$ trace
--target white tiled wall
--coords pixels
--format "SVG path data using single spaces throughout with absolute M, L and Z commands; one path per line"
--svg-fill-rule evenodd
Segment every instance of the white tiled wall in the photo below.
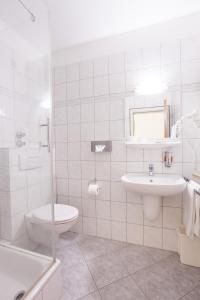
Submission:
M 62 65 L 54 68 L 54 106 L 55 128 L 56 164 L 56 175 L 58 202 L 68 203 L 79 208 L 81 216 L 78 225 L 73 229 L 85 233 L 118 240 L 172 250 L 177 250 L 176 235 L 176 227 L 181 223 L 182 213 L 182 196 L 163 199 L 163 204 L 160 216 L 155 222 L 151 222 L 144 218 L 141 195 L 125 193 L 119 178 L 126 172 L 147 172 L 149 162 L 154 164 L 156 173 L 172 173 L 190 176 L 195 166 L 195 155 L 191 145 L 196 149 L 196 167 L 199 167 L 200 159 L 198 152 L 200 141 L 200 130 L 195 128 L 190 120 L 184 122 L 183 143 L 179 149 L 174 150 L 174 163 L 171 169 L 165 167 L 162 161 L 162 152 L 158 150 L 132 149 L 124 145 L 124 107 L 125 97 L 133 94 L 133 89 L 145 78 L 149 76 L 156 76 L 163 79 L 169 87 L 166 95 L 172 108 L 172 123 L 181 115 L 200 107 L 200 45 L 200 36 L 185 40 L 181 40 L 155 45 L 140 49 L 129 49 L 125 52 L 80 62 L 70 65 Z M 111 153 L 94 154 L 90 150 L 90 140 L 112 140 L 113 148 Z M 135 98 L 135 105 L 157 105 L 163 102 L 163 95 L 150 97 Z M 88 181 L 96 177 L 102 189 L 97 197 L 88 196 L 87 189 Z
M 51 159 L 46 149 L 42 149 L 29 147 L 25 147 L 24 149 L 6 148 L 0 148 L 0 160 L 1 178 L 3 178 L 4 184 L 0 189 L 1 202 L 0 205 L 0 225 L 1 238 L 10 241 L 16 245 L 27 248 L 32 248 L 32 244 L 29 240 L 27 235 L 24 217 L 28 211 L 46 204 L 51 200 Z M 30 156 L 38 154 L 37 155 L 40 159 L 40 164 L 38 168 L 31 170 L 20 170 L 19 158 L 26 154 L 27 150 Z
M 36 41 L 30 40 L 34 37 L 30 33 L 30 23 L 32 22 L 27 19 L 28 24 L 24 23 L 16 27 L 16 37 L 14 31 L 10 30 L 9 24 L 0 33 L 0 200 L 0 239 L 6 239 L 19 246 L 27 248 L 32 248 L 32 244 L 29 240 L 26 231 L 24 216 L 27 212 L 34 208 L 41 206 L 50 201 L 51 197 L 51 157 L 46 148 L 40 148 L 40 142 L 42 138 L 40 130 L 40 124 L 46 122 L 49 112 L 44 106 L 50 102 L 49 93 L 49 72 L 48 49 L 43 49 L 44 52 L 38 53 L 40 45 L 35 50 L 34 45 Z M 19 159 L 26 157 L 38 157 L 39 163 L 36 169 L 29 170 L 20 170 Z M 45 30 L 46 14 L 38 16 L 40 22 L 36 22 L 31 31 L 33 35 L 39 37 L 40 26 Z M 17 148 L 15 138 L 17 130 L 26 133 L 23 139 L 26 143 L 25 147 Z M 24 46 L 29 43 L 33 46 L 27 52 Z M 46 34 L 43 40 L 44 44 L 48 37 Z M 23 31 L 23 45 L 21 35 Z

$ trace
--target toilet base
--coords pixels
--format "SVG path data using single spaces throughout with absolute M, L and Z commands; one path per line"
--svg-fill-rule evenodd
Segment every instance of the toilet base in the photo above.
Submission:
M 59 234 L 53 234 L 53 229 L 45 228 L 44 225 L 42 229 L 39 224 L 35 224 L 28 221 L 26 221 L 27 229 L 28 234 L 30 239 L 38 245 L 41 245 L 46 247 L 49 248 L 51 247 L 53 241 L 56 242 L 57 242 L 59 238 Z
M 46 247 L 50 247 L 58 241 L 60 234 L 65 232 L 69 230 L 73 225 L 75 225 L 78 219 L 79 213 L 77 208 L 67 205 L 58 204 L 54 204 L 54 222 L 52 219 L 52 208 L 50 204 L 48 204 L 41 207 L 35 209 L 31 211 L 25 215 L 25 220 L 28 234 L 31 240 L 39 245 L 45 246 Z
M 56 225 L 46 224 L 42 224 L 33 223 L 30 218 L 26 216 L 26 221 L 27 231 L 29 236 L 32 241 L 39 245 L 46 246 L 44 247 L 50 248 L 52 245 L 52 243 L 57 243 L 59 239 L 60 234 L 65 232 L 69 230 L 72 226 L 76 224 L 77 220 L 77 218 L 70 222 L 63 224 Z

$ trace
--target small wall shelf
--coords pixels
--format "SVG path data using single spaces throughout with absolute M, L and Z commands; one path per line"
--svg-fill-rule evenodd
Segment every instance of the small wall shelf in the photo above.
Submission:
M 167 138 L 169 139 L 154 140 L 148 139 L 144 139 L 138 140 L 140 139 L 134 140 L 129 140 L 125 142 L 125 144 L 131 147 L 140 148 L 148 148 L 157 149 L 168 148 L 172 148 L 177 147 L 181 145 L 181 141 L 178 139 L 173 139 Z

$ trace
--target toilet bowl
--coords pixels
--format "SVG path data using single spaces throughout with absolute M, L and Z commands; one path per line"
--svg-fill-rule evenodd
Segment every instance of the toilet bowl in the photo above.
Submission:
M 52 208 L 51 203 L 47 205 L 43 206 L 33 210 L 26 214 L 25 217 L 27 228 L 28 233 L 31 240 L 38 244 L 43 245 L 47 247 L 50 247 L 52 243 L 52 238 L 54 238 L 55 243 L 59 239 L 59 235 L 69 230 L 77 221 L 79 214 L 78 209 L 74 207 L 68 205 L 58 204 L 54 204 L 54 222 L 52 222 Z

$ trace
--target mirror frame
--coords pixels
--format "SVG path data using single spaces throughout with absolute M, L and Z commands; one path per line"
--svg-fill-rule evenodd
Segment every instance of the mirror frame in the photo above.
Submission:
M 145 107 L 129 108 L 129 135 L 133 137 L 134 137 L 134 130 L 131 125 L 133 121 L 133 117 L 134 113 L 138 113 L 159 112 L 163 112 L 164 114 L 164 138 L 168 138 L 169 136 L 170 128 L 169 111 L 169 106 L 167 106 L 167 108 L 164 106 L 157 106 L 153 107 Z M 140 138 L 144 138 L 146 137 L 142 137 Z
M 163 110 L 164 112 L 164 139 L 166 138 L 170 138 L 170 106 L 168 105 L 166 100 L 164 100 L 164 104 L 163 106 L 139 107 L 130 106 L 130 104 L 127 108 L 125 105 L 125 133 L 126 141 L 130 141 L 136 139 L 146 139 L 144 138 L 146 137 L 137 138 L 130 134 L 132 133 L 132 132 L 130 124 L 131 120 L 131 110 L 144 112 L 153 111 L 159 111 Z M 155 138 L 149 139 L 151 138 L 146 138 L 148 140 L 152 140 Z M 163 140 L 163 138 L 159 139 L 162 140 Z

